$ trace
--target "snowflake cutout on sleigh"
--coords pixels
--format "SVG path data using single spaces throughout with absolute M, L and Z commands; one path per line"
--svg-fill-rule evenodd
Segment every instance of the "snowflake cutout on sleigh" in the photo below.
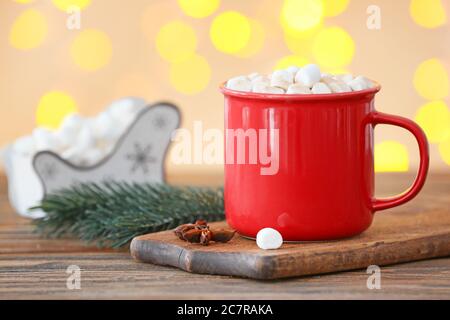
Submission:
M 132 162 L 131 172 L 134 173 L 141 168 L 144 174 L 148 173 L 150 165 L 156 163 L 156 158 L 151 156 L 151 152 L 152 146 L 147 144 L 144 148 L 138 143 L 134 143 L 134 152 L 127 155 L 126 158 Z

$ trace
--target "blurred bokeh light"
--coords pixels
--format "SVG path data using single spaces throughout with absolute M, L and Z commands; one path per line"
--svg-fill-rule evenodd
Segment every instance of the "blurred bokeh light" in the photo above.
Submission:
M 63 92 L 56 91 L 52 91 L 42 96 L 39 102 L 36 113 L 36 125 L 39 126 L 45 127 L 49 129 L 57 129 L 60 125 L 64 117 L 72 113 L 76 113 L 78 109 L 75 102 L 72 97 L 67 94 Z
M 183 126 L 191 130 L 194 121 L 201 120 L 204 128 L 223 128 L 223 100 L 217 86 L 231 76 L 255 72 L 266 73 L 292 65 L 319 64 L 324 72 L 361 74 L 380 82 L 383 88 L 377 98 L 377 109 L 415 119 L 426 133 L 431 143 L 431 170 L 441 171 L 450 169 L 450 121 L 449 94 L 450 50 L 449 1 L 439 0 L 249 0 L 245 1 L 231 0 L 135 0 L 125 3 L 119 0 L 1 0 L 0 5 L 0 117 L 1 124 L 0 147 L 5 146 L 18 137 L 29 134 L 36 125 L 55 129 L 65 115 L 75 112 L 90 116 L 100 113 L 112 100 L 125 96 L 139 96 L 151 102 L 162 100 L 175 102 L 183 112 Z M 416 143 L 409 133 L 380 125 L 376 131 L 375 161 L 376 171 L 398 171 L 417 170 L 418 154 Z M 211 165 L 176 165 L 168 163 L 168 170 L 220 171 L 223 167 Z M 381 14 L 380 29 L 372 30 L 366 24 L 369 6 L 378 6 Z M 81 29 L 68 29 L 66 23 L 78 6 Z

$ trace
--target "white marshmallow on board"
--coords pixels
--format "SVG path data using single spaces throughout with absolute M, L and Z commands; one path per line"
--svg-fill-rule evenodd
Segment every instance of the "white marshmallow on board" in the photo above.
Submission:
M 286 94 L 310 94 L 312 93 L 309 87 L 305 86 L 304 85 L 299 83 L 296 83 L 289 86 L 287 92 L 286 90 Z
M 48 151 L 52 151 L 57 152 L 61 150 L 63 146 L 61 142 L 55 134 L 51 131 L 45 128 L 39 127 L 34 129 L 32 135 L 34 140 L 35 146 L 35 151 L 38 152 L 47 150 Z
M 273 87 L 279 87 L 285 90 L 294 82 L 294 75 L 285 70 L 278 70 L 274 72 L 273 73 L 271 79 L 270 85 Z
M 248 78 L 244 76 L 238 76 L 227 81 L 226 86 L 228 89 L 246 92 L 250 92 L 252 89 L 252 83 L 249 78 Z
M 14 152 L 24 156 L 32 156 L 35 152 L 35 142 L 32 136 L 26 136 L 19 138 L 14 142 L 13 147 Z
M 257 234 L 256 238 L 256 242 L 258 247 L 265 250 L 276 249 L 280 248 L 283 243 L 282 235 L 276 230 L 272 228 L 262 228 Z
M 325 94 L 332 93 L 331 89 L 324 83 L 320 82 L 317 83 L 313 85 L 315 86 L 312 87 L 311 92 L 314 94 Z
M 252 87 L 252 92 L 259 93 L 278 94 L 284 94 L 285 92 L 282 88 L 278 87 L 274 87 L 266 84 L 262 82 L 256 82 Z
M 321 74 L 320 70 L 318 66 L 313 64 L 309 64 L 300 69 L 297 73 L 295 77 L 295 81 L 303 84 L 311 88 L 318 82 L 319 82 L 321 78 Z

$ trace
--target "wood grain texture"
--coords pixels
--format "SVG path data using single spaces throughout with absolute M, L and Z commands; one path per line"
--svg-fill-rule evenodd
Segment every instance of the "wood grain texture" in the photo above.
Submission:
M 276 280 L 264 281 L 225 276 L 214 276 L 188 273 L 180 270 L 151 264 L 137 263 L 126 253 L 87 253 L 45 254 L 40 253 L 32 255 L 0 255 L 0 299 L 190 299 L 194 300 L 213 299 L 236 299 L 240 300 L 253 299 L 450 299 L 450 258 L 429 260 L 391 266 L 381 268 L 381 290 L 368 290 L 366 284 L 368 276 L 365 269 L 341 273 Z M 81 290 L 68 290 L 66 286 L 67 275 L 66 268 L 70 265 L 78 265 L 81 269 Z
M 367 275 L 365 269 L 321 275 L 262 281 L 235 277 L 187 273 L 175 268 L 135 262 L 127 251 L 123 252 L 102 251 L 91 247 L 86 247 L 81 243 L 74 240 L 49 240 L 41 239 L 32 233 L 29 221 L 18 216 L 13 212 L 7 200 L 5 179 L 0 174 L 0 230 L 4 230 L 0 244 L 0 299 L 201 299 L 401 299 L 450 299 L 450 258 L 433 259 L 381 267 L 381 290 L 370 290 L 366 288 Z M 430 211 L 449 210 L 450 176 L 442 173 L 430 176 L 423 190 L 416 199 L 403 206 L 378 214 L 380 215 L 410 215 L 426 210 Z M 403 191 L 413 181 L 413 176 L 406 174 L 377 174 L 377 196 L 391 195 Z M 186 184 L 219 185 L 222 180 L 222 176 L 210 176 L 195 175 L 187 176 L 173 175 L 168 177 L 171 183 Z M 81 290 L 68 290 L 66 286 L 67 277 L 66 268 L 73 264 L 81 267 Z M 71 242 L 78 246 L 66 246 Z M 39 252 L 35 249 L 39 244 Z
M 372 226 L 361 235 L 348 239 L 324 242 L 286 243 L 278 250 L 262 250 L 257 247 L 255 241 L 236 236 L 227 244 L 216 243 L 206 246 L 188 243 L 177 238 L 172 231 L 167 231 L 136 237 L 131 244 L 131 254 L 136 260 L 158 264 L 174 266 L 189 272 L 240 276 L 258 279 L 272 279 L 296 276 L 327 273 L 368 267 L 370 265 L 385 265 L 450 255 L 450 212 L 442 209 L 437 211 L 426 211 L 404 215 L 381 215 L 376 218 Z M 225 222 L 211 223 L 211 228 L 228 228 Z

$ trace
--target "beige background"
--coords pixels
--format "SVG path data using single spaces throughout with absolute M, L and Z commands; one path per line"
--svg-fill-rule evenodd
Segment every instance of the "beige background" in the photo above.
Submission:
M 30 4 L 19 4 L 9 0 L 0 0 L 0 146 L 4 146 L 17 137 L 30 133 L 35 124 L 35 111 L 41 96 L 50 90 L 61 90 L 69 93 L 76 101 L 81 113 L 85 115 L 95 115 L 114 99 L 125 96 L 134 95 L 144 97 L 149 101 L 168 100 L 179 105 L 183 113 L 183 126 L 191 129 L 194 120 L 203 120 L 205 128 L 223 128 L 223 104 L 221 95 L 217 89 L 219 83 L 232 76 L 256 71 L 270 72 L 277 60 L 290 53 L 283 39 L 283 32 L 279 22 L 279 17 L 282 1 L 258 0 L 223 0 L 218 10 L 210 16 L 203 19 L 195 19 L 185 15 L 174 0 L 93 0 L 90 6 L 82 12 L 82 28 L 97 28 L 107 33 L 112 41 L 113 53 L 111 62 L 99 71 L 89 72 L 81 70 L 71 61 L 69 52 L 70 44 L 79 31 L 68 30 L 65 26 L 67 14 L 55 8 L 50 1 L 37 0 Z M 352 0 L 345 12 L 336 17 L 326 19 L 325 25 L 337 25 L 344 28 L 352 37 L 356 45 L 355 57 L 348 69 L 357 74 L 363 74 L 380 82 L 383 88 L 377 99 L 377 108 L 381 111 L 402 115 L 413 119 L 419 107 L 427 101 L 419 96 L 414 88 L 412 80 L 416 68 L 422 61 L 434 57 L 446 62 L 447 73 L 450 69 L 449 25 L 430 30 L 416 25 L 409 15 L 409 0 Z M 211 79 L 206 89 L 195 95 L 186 95 L 178 92 L 171 86 L 168 75 L 170 64 L 160 57 L 152 40 L 162 25 L 176 18 L 183 20 L 195 29 L 199 41 L 197 52 L 207 59 L 212 69 Z M 218 13 L 232 9 L 256 19 L 263 25 L 265 32 L 264 46 L 256 55 L 246 59 L 227 55 L 215 49 L 209 38 L 209 28 L 213 19 Z M 27 8 L 36 8 L 48 19 L 49 31 L 46 41 L 37 48 L 27 51 L 20 51 L 11 46 L 8 39 L 11 26 L 18 15 Z M 376 141 L 395 140 L 407 145 L 410 158 L 410 171 L 417 167 L 417 149 L 412 137 L 400 129 L 384 127 L 377 130 Z M 382 11 L 382 29 L 378 31 L 366 29 L 366 10 L 369 4 L 379 5 Z M 441 158 L 436 145 L 431 145 L 432 171 L 450 171 L 448 167 Z M 221 166 L 176 166 L 169 163 L 169 170 L 175 171 L 198 170 L 222 170 Z M 449 13 L 449 1 L 444 0 L 448 17 Z

